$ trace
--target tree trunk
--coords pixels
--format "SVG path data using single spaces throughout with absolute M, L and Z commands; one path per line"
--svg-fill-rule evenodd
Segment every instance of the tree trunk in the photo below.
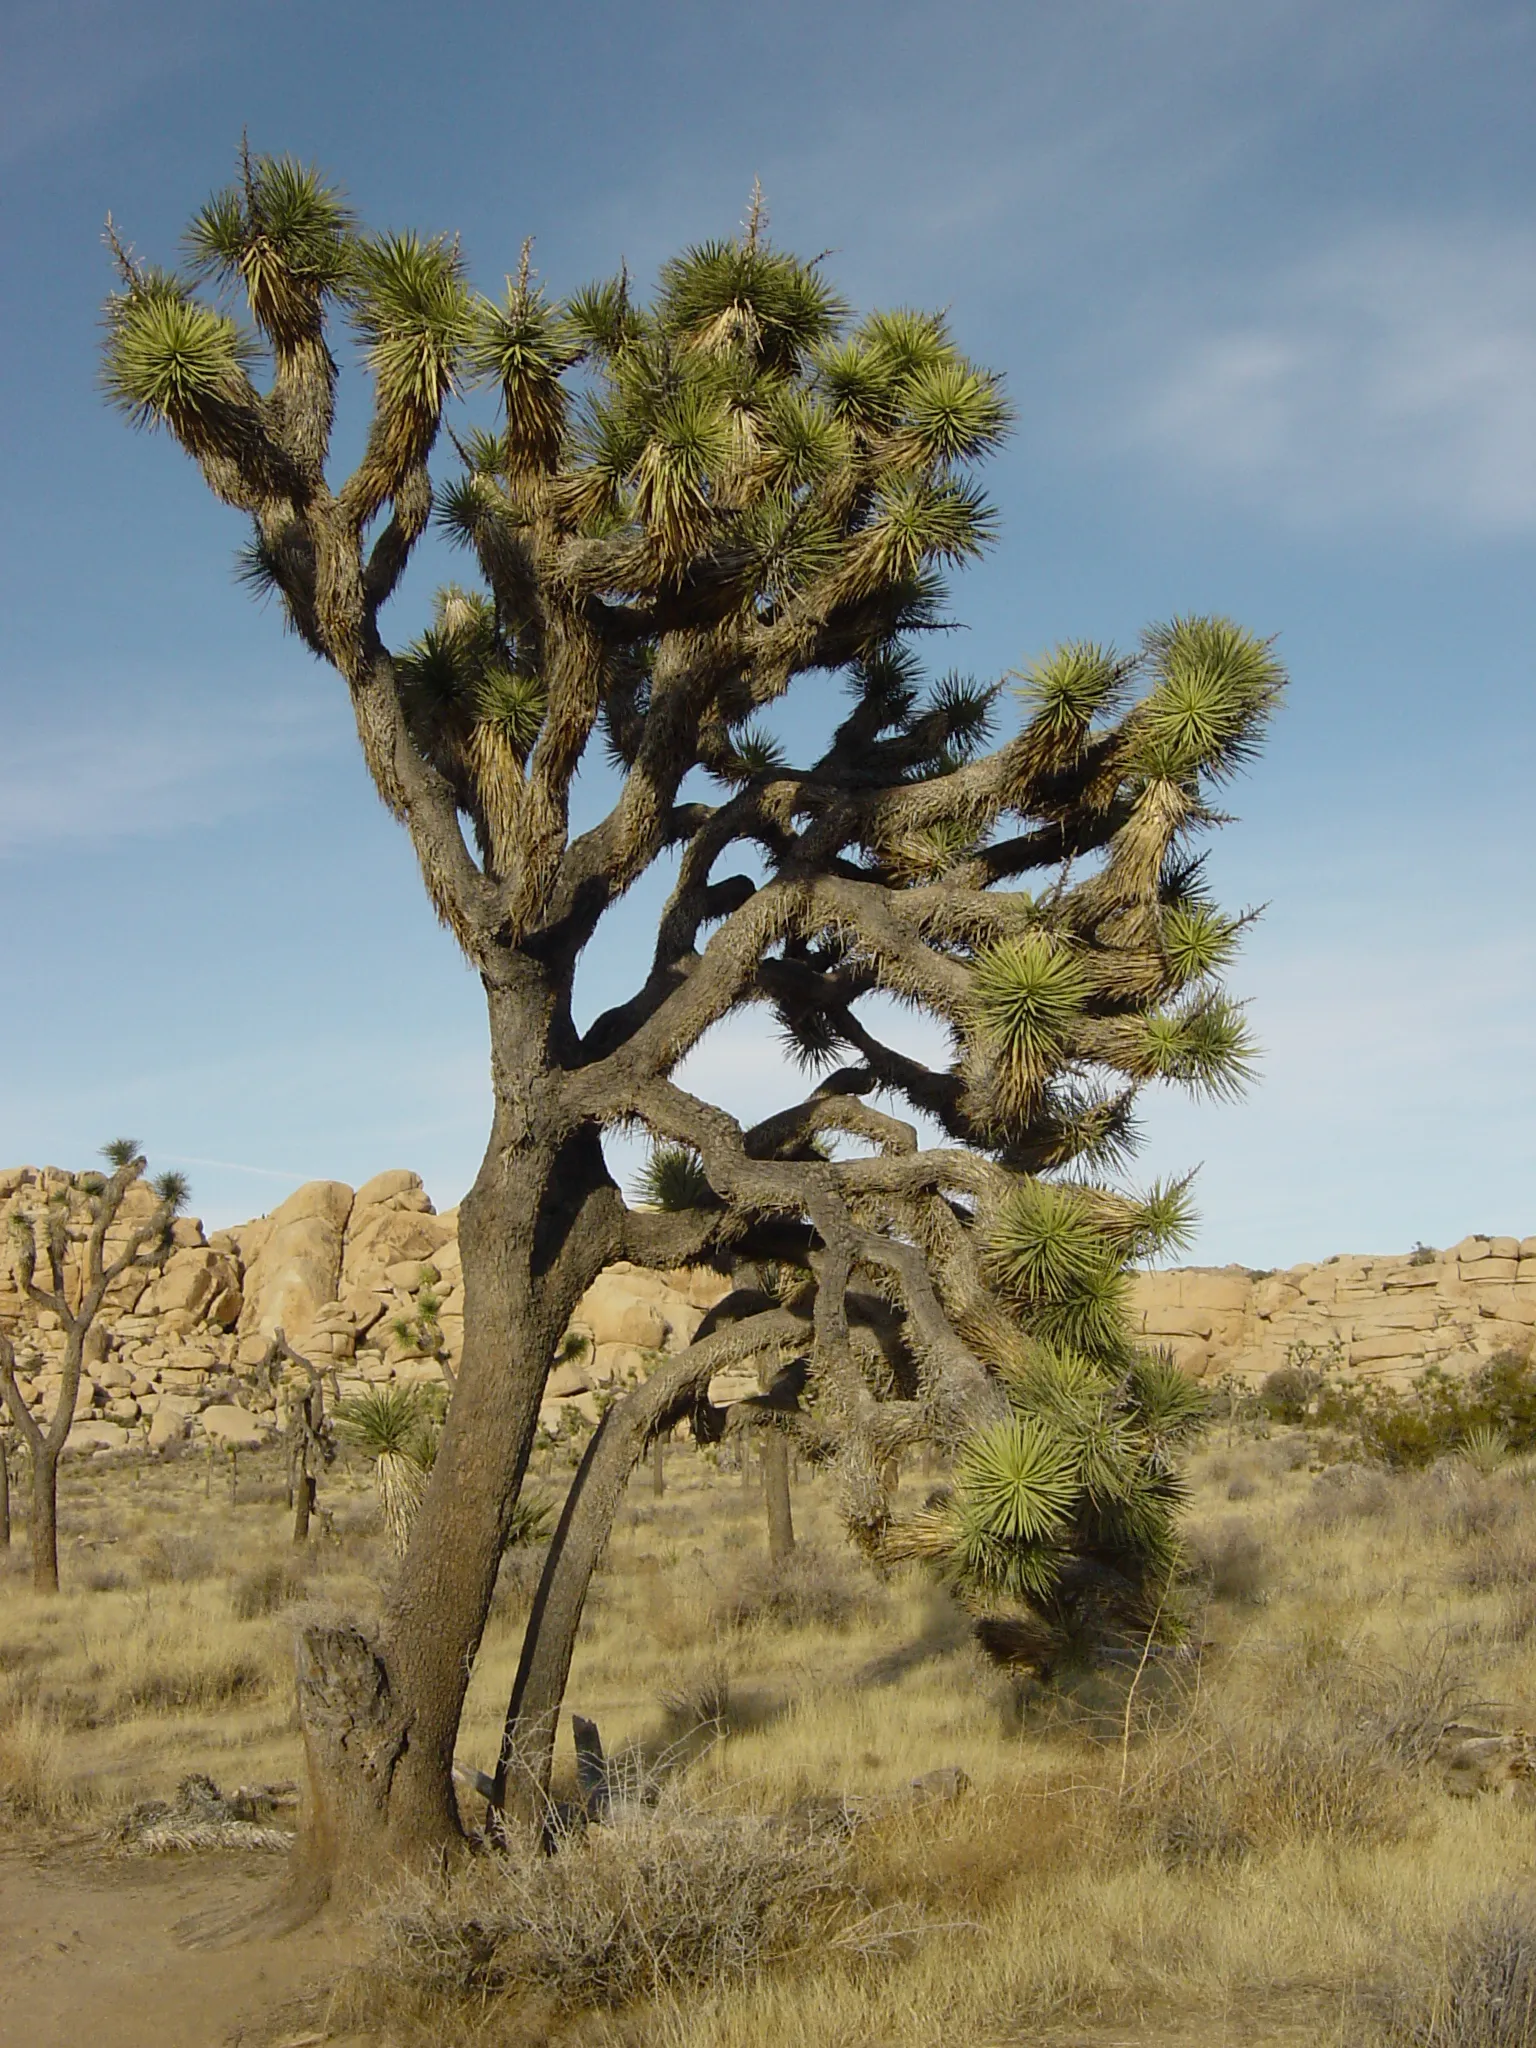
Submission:
M 771 1428 L 764 1433 L 761 1449 L 770 1561 L 776 1565 L 793 1553 L 795 1543 L 789 1482 L 790 1444 L 788 1436 L 781 1429 Z
M 459 1238 L 465 1289 L 465 1345 L 439 1450 L 375 1645 L 355 1630 L 310 1629 L 299 1649 L 299 1699 L 311 1784 L 312 1809 L 297 1869 L 309 1893 L 357 1891 L 391 1864 L 420 1868 L 451 1852 L 463 1838 L 451 1773 L 460 1715 L 536 1427 L 539 1404 L 556 1345 L 583 1290 L 618 1252 L 621 1211 L 594 1128 L 541 1137 L 551 1101 L 548 1018 L 523 991 L 490 990 L 495 1118 L 478 1180 L 461 1205 Z
M 9 1443 L 0 1438 L 0 1549 L 9 1549 L 11 1542 L 11 1525 Z
M 292 1542 L 296 1547 L 307 1545 L 310 1523 L 317 1496 L 317 1482 L 314 1476 L 301 1467 L 295 1476 L 293 1487 L 294 1518 Z
M 652 1447 L 652 1489 L 654 1497 L 660 1499 L 665 1495 L 665 1436 L 658 1433 Z
M 29 1450 L 32 1495 L 29 1528 L 33 1588 L 40 1593 L 57 1593 L 59 1589 L 57 1542 L 57 1484 L 58 1450 L 45 1444 L 40 1448 L 33 1446 Z
M 651 1441 L 657 1440 L 708 1387 L 710 1365 L 678 1361 L 607 1408 L 588 1444 L 565 1501 L 525 1629 L 522 1652 L 508 1708 L 492 1802 L 529 1830 L 545 1821 L 556 1730 L 587 1593 L 633 1470 Z
M 622 1431 L 614 1433 L 615 1408 L 607 1409 L 590 1438 L 565 1499 L 527 1621 L 494 1780 L 493 1804 L 531 1830 L 541 1826 L 546 1816 L 549 1781 L 558 1720 L 587 1593 L 637 1453 L 626 1455 Z

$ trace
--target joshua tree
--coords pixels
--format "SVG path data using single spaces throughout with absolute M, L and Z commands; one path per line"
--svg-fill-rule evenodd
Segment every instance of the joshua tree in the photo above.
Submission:
M 281 1328 L 276 1330 L 258 1372 L 275 1401 L 282 1387 L 285 1430 L 288 1450 L 289 1495 L 294 1517 L 292 1540 L 296 1548 L 306 1545 L 317 1503 L 319 1474 L 335 1457 L 335 1441 L 326 1416 L 324 1372 L 309 1359 L 293 1350 Z M 336 1382 L 333 1366 L 330 1371 L 334 1391 Z M 283 1389 L 284 1368 L 290 1373 Z
M 372 1388 L 337 1407 L 335 1419 L 339 1434 L 372 1462 L 377 1493 L 396 1552 L 404 1554 L 420 1506 L 434 1449 L 435 1428 L 417 1388 L 388 1386 Z
M 901 311 L 853 320 L 820 268 L 770 246 L 757 205 L 739 239 L 697 246 L 666 265 L 648 303 L 620 275 L 556 304 L 522 263 L 498 299 L 471 290 L 457 240 L 362 232 L 335 189 L 295 163 L 257 157 L 191 221 L 185 275 L 140 263 L 108 229 L 119 272 L 104 341 L 108 392 L 136 424 L 167 427 L 250 530 L 243 573 L 345 684 L 378 794 L 410 834 L 429 897 L 487 990 L 494 1111 L 485 1162 L 461 1207 L 465 1340 L 449 1422 L 376 1641 L 351 1628 L 312 1628 L 300 1643 L 300 1698 L 312 1774 L 307 1843 L 319 1879 L 437 1852 L 460 1837 L 450 1772 L 461 1706 L 536 1427 L 543 1382 L 577 1300 L 606 1264 L 783 1263 L 803 1277 L 787 1300 L 748 1290 L 606 1415 L 582 1459 L 530 1620 L 501 1777 L 517 1807 L 536 1814 L 586 1581 L 631 1465 L 729 1363 L 782 1356 L 837 1456 L 848 1524 L 875 1551 L 891 1534 L 883 1469 L 908 1444 L 963 1444 L 1007 1415 L 1000 1374 L 1070 1339 L 1083 1295 L 1112 1320 L 1125 1259 L 1175 1235 L 1187 1211 L 1181 1188 L 1139 1198 L 1084 1183 L 1066 1277 L 1009 1255 L 1019 1191 L 1115 1166 L 1129 1145 L 1134 1091 L 1156 1078 L 1224 1091 L 1248 1059 L 1242 1017 L 1215 982 L 1239 927 L 1208 901 L 1188 842 L 1215 819 L 1209 791 L 1251 754 L 1283 680 L 1269 647 L 1223 619 L 1189 618 L 1152 630 L 1133 656 L 1082 643 L 1057 649 L 1017 680 L 1012 730 L 986 752 L 1005 687 L 924 671 L 918 652 L 946 627 L 944 572 L 981 552 L 995 523 L 973 474 L 1010 419 L 997 379 L 967 360 L 940 317 Z M 749 1005 L 774 1015 L 811 1080 L 801 1098 L 750 1129 L 678 1083 L 675 1070 L 706 1032 Z M 673 877 L 641 985 L 583 1032 L 573 1017 L 574 975 L 604 916 L 657 863 Z M 475 588 L 446 588 L 417 640 L 386 642 L 382 615 L 433 515 L 475 571 Z M 638 1126 L 689 1157 L 692 1195 L 658 1210 L 629 1205 L 603 1159 L 603 1133 Z M 328 474 L 339 320 L 359 338 L 372 382 L 372 425 L 351 475 Z M 434 490 L 428 467 L 451 395 L 472 381 L 491 387 L 499 424 L 458 433 L 459 471 Z M 882 995 L 924 1012 L 948 1033 L 948 1055 L 922 1060 L 868 1006 Z M 571 830 L 572 780 L 607 760 L 616 795 L 600 823 Z M 826 738 L 795 759 L 787 703 L 824 713 L 843 697 Z M 251 326 L 196 283 L 242 298 Z M 943 1135 L 926 1145 L 902 1104 Z
M 188 1193 L 182 1175 L 165 1173 L 153 1181 L 154 1208 L 124 1229 L 114 1255 L 109 1256 L 107 1241 L 130 1190 L 142 1179 L 147 1165 L 134 1140 L 119 1139 L 102 1148 L 112 1175 L 83 1174 L 33 1208 L 12 1211 L 12 1270 L 27 1298 L 39 1309 L 53 1311 L 65 1336 L 61 1379 L 51 1416 L 40 1422 L 29 1409 L 16 1380 L 12 1339 L 0 1332 L 0 1387 L 15 1427 L 28 1452 L 31 1486 L 29 1533 L 34 1587 L 41 1592 L 58 1592 L 57 1519 L 57 1468 L 75 1413 L 86 1350 L 110 1287 L 130 1271 L 159 1269 L 172 1249 L 172 1224 Z M 80 1245 L 79 1295 L 73 1306 L 64 1268 L 71 1243 Z M 71 1192 L 85 1213 L 83 1222 L 71 1208 Z M 48 1284 L 36 1279 L 40 1261 Z

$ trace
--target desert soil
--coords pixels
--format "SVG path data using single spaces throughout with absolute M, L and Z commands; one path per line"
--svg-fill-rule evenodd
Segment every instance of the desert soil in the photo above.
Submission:
M 0 2043 L 5 2048 L 227 2048 L 284 2043 L 294 2048 L 312 2032 L 304 2020 L 308 1994 L 325 1986 L 337 1962 L 336 1936 L 318 1928 L 279 1938 L 247 1938 L 220 1946 L 195 1945 L 200 1927 L 257 1908 L 274 1886 L 281 1860 L 269 1856 L 227 1855 L 108 1861 L 93 1847 L 0 1848 Z

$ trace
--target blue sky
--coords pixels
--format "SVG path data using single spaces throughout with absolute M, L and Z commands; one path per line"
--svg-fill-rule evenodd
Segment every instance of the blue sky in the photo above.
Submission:
M 80 1164 L 123 1128 L 187 1172 L 210 1223 L 264 1211 L 301 1179 L 415 1164 L 444 1206 L 473 1178 L 489 1114 L 480 990 L 428 913 L 407 849 L 366 786 L 338 686 L 233 584 L 239 529 L 168 441 L 132 435 L 98 400 L 95 360 L 107 209 L 146 256 L 169 259 L 186 214 L 230 174 L 238 138 L 324 163 L 372 224 L 458 230 L 477 282 L 494 288 L 527 234 L 555 292 L 628 263 L 641 280 L 682 243 L 733 230 L 760 176 L 778 240 L 815 254 L 855 303 L 946 306 L 964 346 L 1006 375 L 1019 427 L 990 472 L 1002 543 L 955 587 L 959 634 L 941 659 L 991 677 L 1068 636 L 1122 640 L 1179 610 L 1225 610 L 1278 639 L 1294 684 L 1265 756 L 1235 790 L 1212 870 L 1225 900 L 1268 905 L 1234 976 L 1265 1050 L 1261 1083 L 1238 1108 L 1147 1099 L 1145 1175 L 1201 1162 L 1202 1258 L 1262 1265 L 1536 1226 L 1535 692 L 1536 186 L 1530 105 L 1536 14 L 1514 0 L 1076 0 L 1070 5 L 867 0 L 559 6 L 188 0 L 9 0 L 0 14 L 4 491 L 0 496 L 0 878 L 7 935 L 0 1023 L 0 1160 Z M 747 1110 L 776 1086 L 769 1032 L 751 1018 L 698 1055 L 696 1078 Z M 583 994 L 591 1007 L 639 969 L 644 893 L 605 936 Z M 391 628 L 409 638 L 446 563 L 435 551 L 411 575 Z

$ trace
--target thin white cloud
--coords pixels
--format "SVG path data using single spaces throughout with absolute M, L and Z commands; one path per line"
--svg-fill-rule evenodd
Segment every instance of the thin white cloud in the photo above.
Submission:
M 1243 318 L 1215 316 L 1195 332 L 1162 334 L 1159 369 L 1138 395 L 1129 434 L 1194 486 L 1263 502 L 1290 521 L 1331 528 L 1353 520 L 1420 523 L 1498 535 L 1536 528 L 1536 231 L 1441 225 L 1417 229 L 1386 227 L 1359 232 L 1253 289 L 1254 310 Z
M 8 732 L 0 756 L 0 857 L 57 844 L 109 841 L 210 824 L 263 802 L 269 787 L 267 772 L 285 760 L 311 759 L 326 745 L 320 708 L 292 698 L 218 709 L 173 703 L 127 705 L 79 731 L 55 725 L 38 732 Z

